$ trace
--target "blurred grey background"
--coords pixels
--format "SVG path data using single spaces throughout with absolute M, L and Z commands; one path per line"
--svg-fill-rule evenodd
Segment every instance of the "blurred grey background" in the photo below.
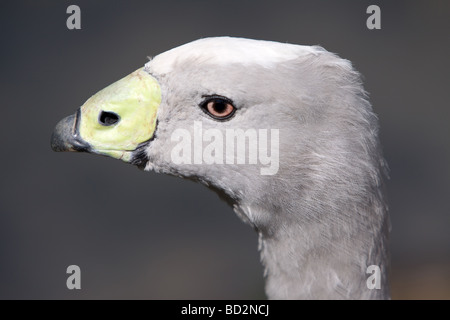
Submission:
M 72 113 L 89 97 L 102 88 L 140 67 L 152 56 L 184 43 L 206 36 L 228 35 L 309 45 L 317 44 L 350 60 L 364 76 L 365 86 L 381 124 L 381 138 L 391 170 L 389 192 L 392 226 L 392 298 L 450 298 L 450 162 L 449 59 L 450 1 L 233 1 L 67 1 L 2 1 L 0 5 L 1 162 L 0 193 L 0 299 L 114 299 L 118 298 L 161 299 L 165 298 L 246 299 L 265 298 L 256 234 L 236 217 L 233 211 L 213 193 L 201 185 L 168 176 L 144 172 L 116 160 L 84 154 L 53 153 L 48 142 L 54 125 L 63 117 Z M 69 291 L 66 287 L 66 267 L 72 264 L 80 265 L 82 273 L 82 290 Z M 368 30 L 366 9 L 372 3 L 381 7 L 382 30 Z M 81 30 L 68 30 L 66 9 L 71 3 L 81 7 Z

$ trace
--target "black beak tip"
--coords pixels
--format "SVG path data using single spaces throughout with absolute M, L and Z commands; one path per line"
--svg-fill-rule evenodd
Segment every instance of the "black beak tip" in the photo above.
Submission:
M 76 136 L 77 127 L 76 129 L 76 115 L 71 115 L 61 120 L 56 126 L 52 134 L 51 139 L 51 147 L 54 152 L 72 151 L 87 152 L 91 149 L 88 143 Z
M 59 152 L 64 151 L 62 147 L 61 143 L 58 136 L 53 131 L 51 138 L 51 149 L 56 152 Z
M 74 114 L 59 121 L 54 130 L 51 137 L 51 147 L 53 151 L 57 152 L 66 151 L 70 151 L 70 146 L 69 142 L 72 138 L 72 134 L 75 118 Z

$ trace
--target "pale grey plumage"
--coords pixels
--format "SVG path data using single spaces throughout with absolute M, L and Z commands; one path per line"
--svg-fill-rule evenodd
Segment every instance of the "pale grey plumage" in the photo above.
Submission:
M 237 38 L 221 37 L 198 40 L 159 55 L 146 64 L 144 71 L 140 69 L 89 99 L 76 115 L 65 118 L 56 126 L 52 139 L 52 148 L 56 151 L 81 151 L 108 155 L 152 170 L 202 182 L 215 191 L 232 206 L 241 219 L 252 226 L 259 235 L 259 248 L 265 271 L 267 296 L 274 299 L 321 298 L 381 299 L 389 297 L 388 274 L 388 244 L 389 224 L 383 189 L 386 167 L 378 141 L 378 123 L 361 83 L 360 76 L 347 61 L 319 47 L 302 46 Z M 196 123 L 201 123 L 203 130 L 254 129 L 279 129 L 279 165 L 275 175 L 263 175 L 260 170 L 264 164 L 182 164 L 173 160 L 172 153 L 179 143 L 171 138 L 174 132 L 181 129 L 194 136 Z M 236 109 L 233 117 L 225 122 L 212 118 L 200 107 L 206 96 L 217 95 L 231 99 Z M 366 269 L 373 264 L 381 269 L 381 289 L 368 289 Z M 107 122 L 101 117 L 110 117 Z
M 266 291 L 269 298 L 389 298 L 389 291 L 387 277 L 389 259 L 387 244 L 389 227 L 386 204 L 383 199 L 383 181 L 386 169 L 378 141 L 378 122 L 368 101 L 359 76 L 350 63 L 319 47 L 296 46 L 251 40 L 230 38 L 210 38 L 191 43 L 189 47 L 161 54 L 147 64 L 145 69 L 159 81 L 162 91 L 162 101 L 158 114 L 157 136 L 147 149 L 149 161 L 146 168 L 200 181 L 222 193 L 240 217 L 255 228 L 259 235 L 261 258 L 265 268 Z M 171 142 L 170 135 L 176 128 L 184 128 L 192 132 L 194 121 L 202 120 L 203 128 L 280 128 L 280 168 L 275 176 L 260 176 L 258 166 L 220 165 L 174 165 L 169 156 L 175 142 Z M 219 123 L 203 113 L 198 106 L 203 95 L 218 94 L 231 98 L 238 109 L 233 120 Z M 245 56 L 258 54 L 254 49 L 255 43 L 280 52 L 289 51 L 289 56 L 266 61 Z M 370 265 L 380 265 L 382 278 L 381 289 L 368 290 L 366 269 Z M 223 47 L 236 48 L 242 56 L 242 64 L 238 56 L 223 62 Z

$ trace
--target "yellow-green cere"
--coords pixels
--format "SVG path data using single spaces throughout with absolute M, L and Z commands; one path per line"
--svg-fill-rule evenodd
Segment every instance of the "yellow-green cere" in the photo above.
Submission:
M 114 83 L 100 91 L 87 100 L 81 108 L 81 116 L 79 129 L 79 133 L 82 138 L 91 145 L 95 152 L 126 161 L 130 161 L 132 152 L 139 144 L 148 140 L 153 136 L 155 130 L 157 111 L 161 101 L 161 90 L 157 80 L 141 68 L 122 79 Z M 118 115 L 120 119 L 116 124 L 109 126 L 102 125 L 99 121 L 99 117 L 102 112 L 112 112 Z

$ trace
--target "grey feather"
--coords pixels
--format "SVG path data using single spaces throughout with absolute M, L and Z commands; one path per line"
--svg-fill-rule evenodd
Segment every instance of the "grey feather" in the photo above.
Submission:
M 145 69 L 159 81 L 162 91 L 162 102 L 158 112 L 157 136 L 146 150 L 148 158 L 147 169 L 200 181 L 223 194 L 239 216 L 258 231 L 262 264 L 265 268 L 267 297 L 274 299 L 323 298 L 377 299 L 389 297 L 388 274 L 389 261 L 388 252 L 389 221 L 383 191 L 386 169 L 378 138 L 378 120 L 369 103 L 358 73 L 352 68 L 351 63 L 319 47 L 309 47 L 233 38 L 210 38 L 191 43 L 189 47 L 161 54 L 149 62 Z M 193 122 L 201 120 L 204 129 L 217 128 L 276 128 L 280 130 L 280 168 L 275 176 L 260 175 L 258 165 L 176 165 L 171 161 L 170 152 L 176 143 L 169 138 L 174 129 L 183 128 L 193 132 Z M 218 94 L 231 98 L 238 109 L 234 119 L 221 123 L 210 118 L 198 108 L 203 95 Z M 368 276 L 366 270 L 371 264 L 381 267 L 381 289 L 369 289 L 366 284 Z M 289 50 L 289 56 L 266 61 L 256 58 L 254 47 L 266 46 L 267 50 L 280 51 L 280 56 Z M 234 50 L 238 51 L 237 56 L 225 63 L 220 62 L 225 50 Z

